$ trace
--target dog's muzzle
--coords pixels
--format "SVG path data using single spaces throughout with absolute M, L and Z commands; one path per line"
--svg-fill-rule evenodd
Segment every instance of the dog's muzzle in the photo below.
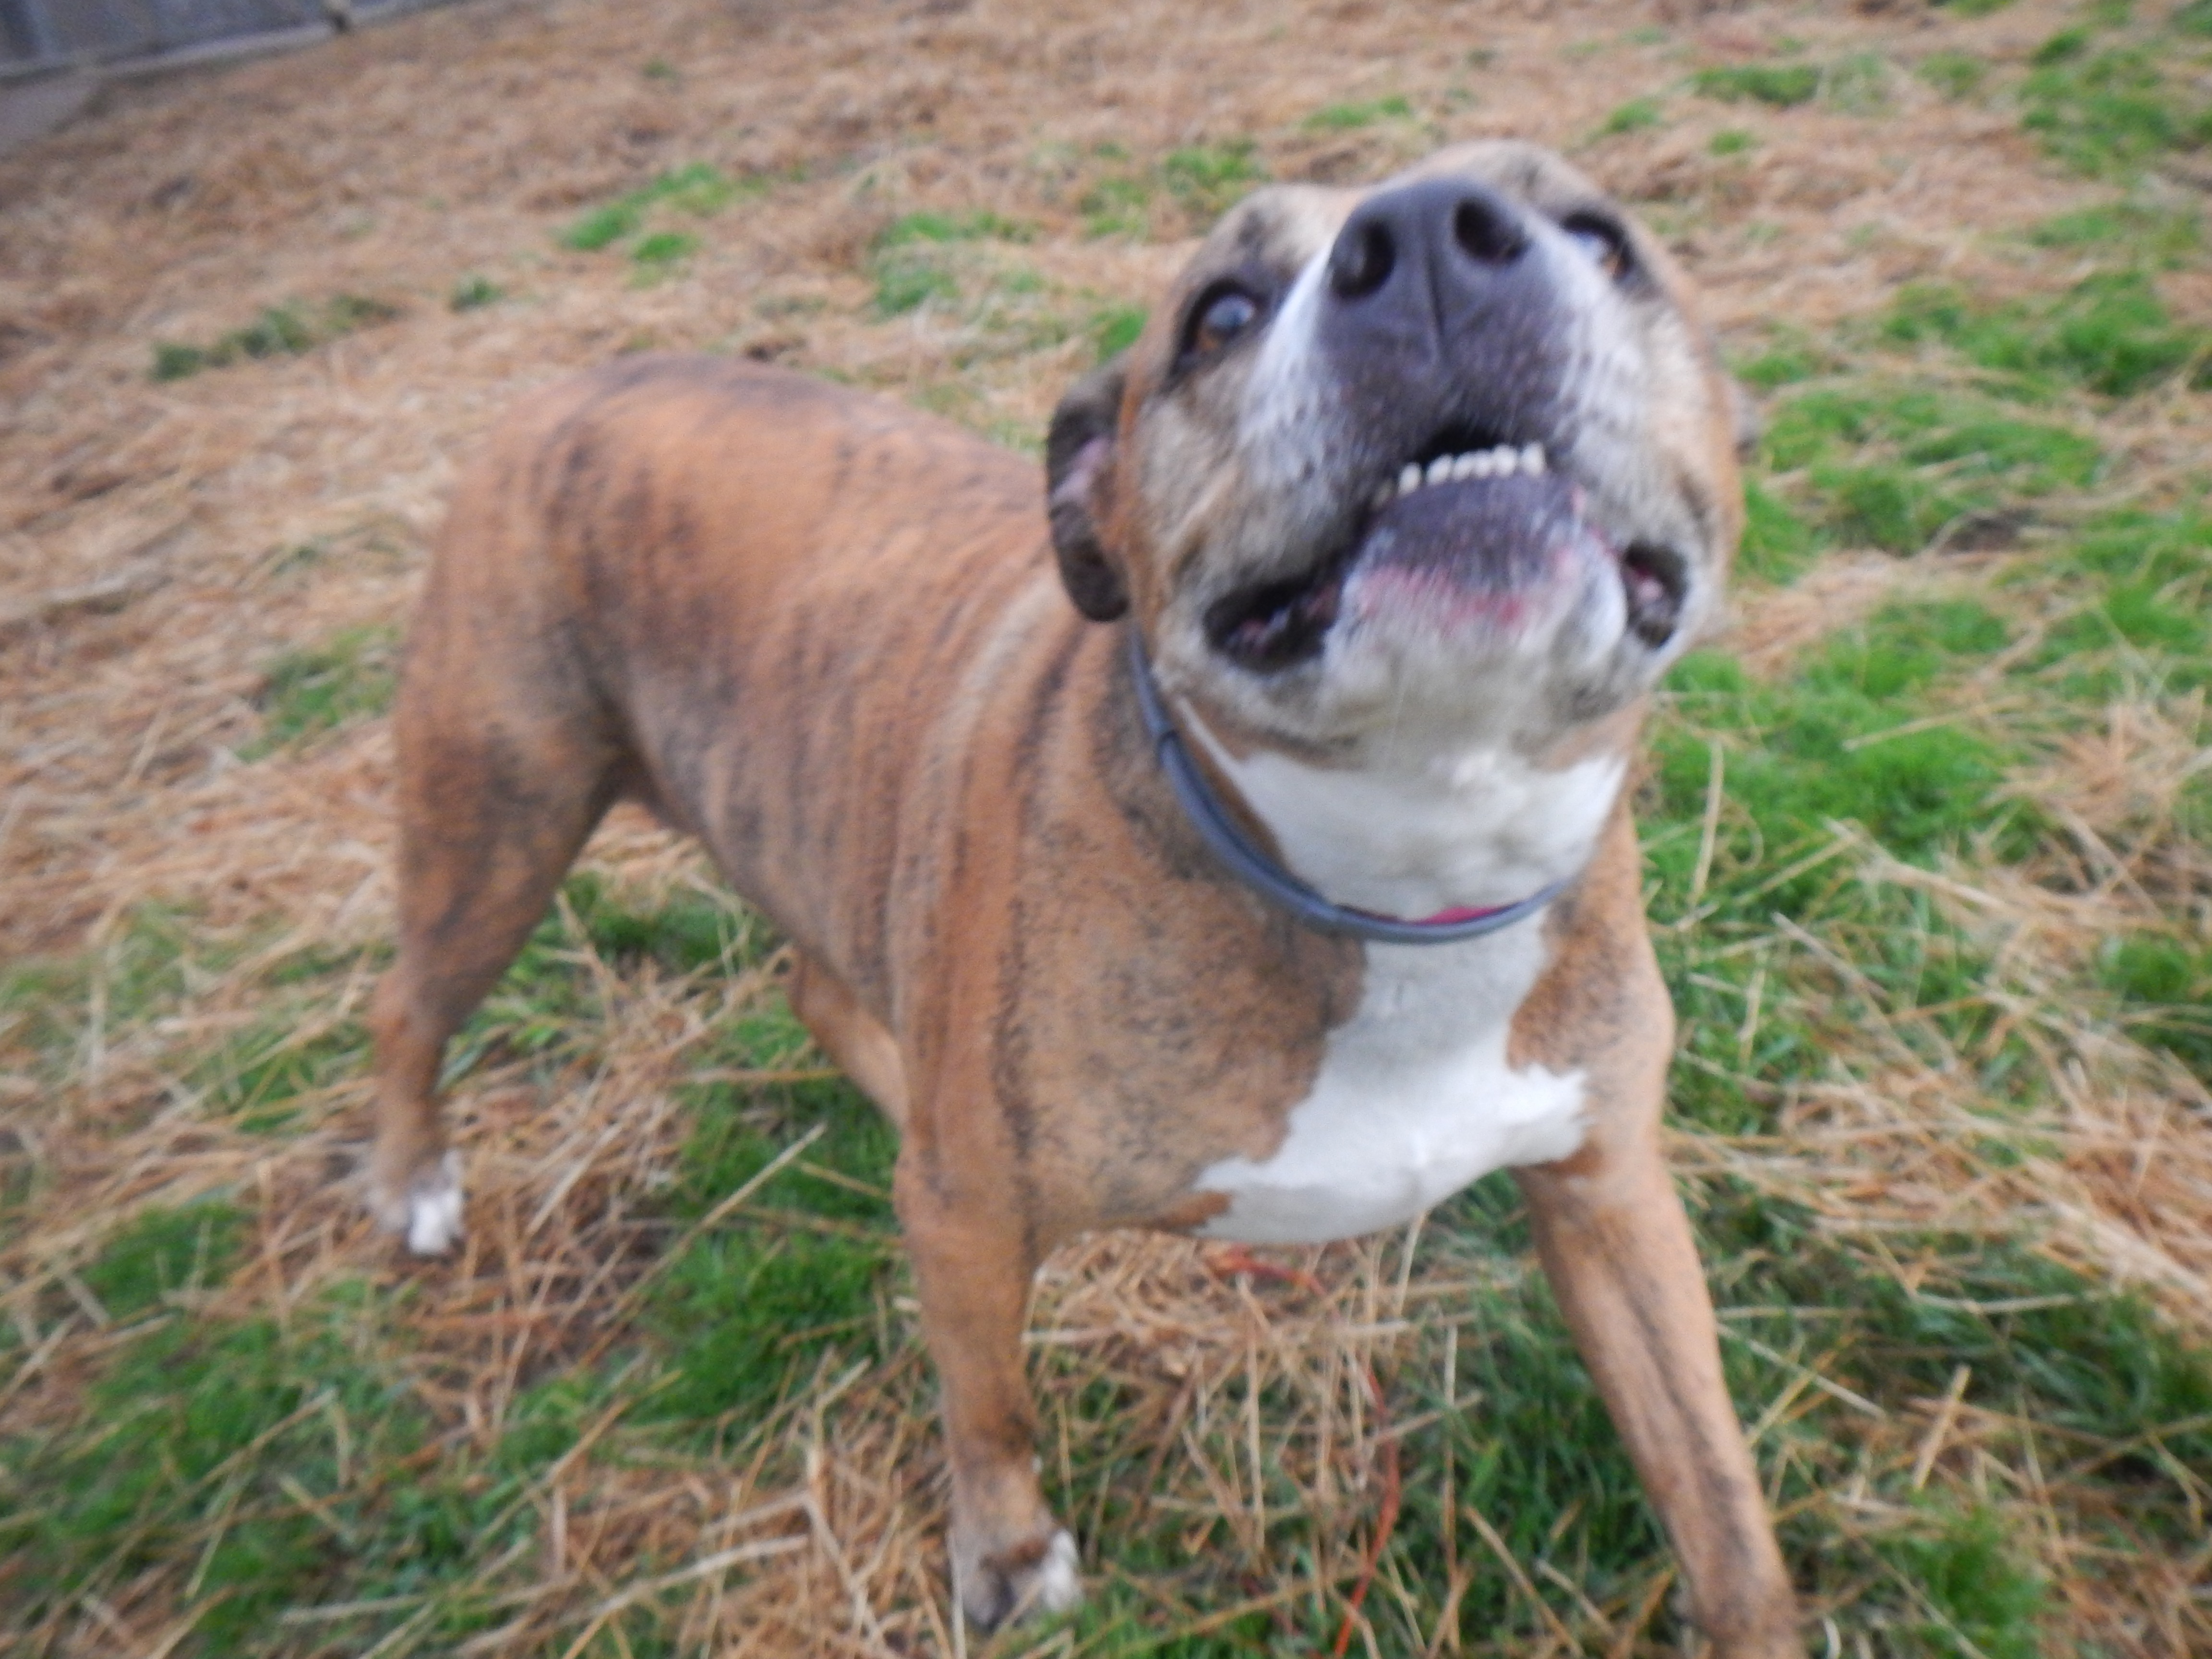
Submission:
M 1324 260 L 1311 325 L 1312 381 L 1327 386 L 1345 424 L 1336 463 L 1336 518 L 1319 556 L 1295 574 L 1244 584 L 1213 600 L 1205 626 L 1217 650 L 1261 673 L 1308 660 L 1347 611 L 1347 584 L 1362 580 L 1374 605 L 1413 600 L 1443 616 L 1511 628 L 1522 617 L 1525 599 L 1577 561 L 1595 560 L 1618 569 L 1632 634 L 1649 647 L 1664 646 L 1681 621 L 1689 562 L 1674 547 L 1613 538 L 1590 520 L 1588 491 L 1561 463 L 1572 448 L 1577 343 L 1585 336 L 1577 307 L 1590 304 L 1600 283 L 1638 281 L 1619 227 L 1595 219 L 1543 239 L 1524 208 L 1476 180 L 1425 179 L 1371 197 L 1346 219 Z

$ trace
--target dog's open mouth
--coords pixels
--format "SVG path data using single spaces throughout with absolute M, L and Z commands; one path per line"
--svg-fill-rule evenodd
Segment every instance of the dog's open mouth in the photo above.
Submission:
M 1687 562 L 1675 548 L 1640 541 L 1620 547 L 1588 522 L 1583 490 L 1553 466 L 1543 446 L 1461 426 L 1445 428 L 1375 488 L 1343 543 L 1301 576 L 1251 584 L 1224 595 L 1206 611 L 1206 629 L 1216 649 L 1254 672 L 1274 672 L 1316 657 L 1345 612 L 1347 585 L 1357 574 L 1388 577 L 1397 590 L 1510 623 L 1522 599 L 1548 579 L 1578 541 L 1593 544 L 1620 572 L 1629 631 L 1652 648 L 1665 644 L 1680 625 L 1687 586 Z

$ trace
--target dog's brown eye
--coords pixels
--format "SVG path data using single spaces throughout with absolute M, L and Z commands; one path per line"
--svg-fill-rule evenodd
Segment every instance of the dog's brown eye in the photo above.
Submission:
M 1260 319 L 1260 307 L 1255 299 L 1240 289 L 1224 289 L 1205 301 L 1197 313 L 1188 349 L 1194 354 L 1210 354 L 1220 350 L 1251 328 Z

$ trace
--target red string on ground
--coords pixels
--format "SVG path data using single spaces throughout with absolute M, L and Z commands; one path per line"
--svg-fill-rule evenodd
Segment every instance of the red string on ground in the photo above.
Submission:
M 1346 1611 L 1332 1650 L 1333 1659 L 1344 1659 L 1358 1620 L 1359 1611 L 1378 1570 L 1380 1558 L 1394 1531 L 1400 1510 L 1401 1490 L 1398 1442 L 1390 1433 L 1387 1403 L 1370 1366 L 1362 1363 L 1361 1375 L 1370 1398 L 1376 1427 L 1382 1488 L 1376 1521 L 1358 1578 L 1346 1601 Z M 1240 1273 L 1254 1278 L 1290 1284 L 1318 1295 L 1324 1288 L 1312 1273 L 1261 1261 L 1243 1247 L 1234 1246 L 1210 1254 L 1207 1266 L 1222 1277 Z
M 1239 1273 L 1259 1279 L 1290 1284 L 1316 1296 L 1325 1294 L 1323 1286 L 1316 1276 L 1306 1270 L 1290 1267 L 1258 1259 L 1242 1245 L 1233 1245 L 1209 1253 L 1206 1265 L 1217 1274 L 1224 1277 Z
M 1348 1599 L 1346 1614 L 1332 1650 L 1334 1659 L 1344 1659 L 1363 1603 L 1376 1575 L 1382 1553 L 1394 1531 L 1400 1509 L 1401 1493 L 1400 1462 L 1397 1439 L 1390 1435 L 1387 1405 L 1371 1368 L 1363 1364 L 1362 1373 L 1372 1405 L 1379 1442 L 1382 1491 L 1376 1522 L 1358 1577 Z

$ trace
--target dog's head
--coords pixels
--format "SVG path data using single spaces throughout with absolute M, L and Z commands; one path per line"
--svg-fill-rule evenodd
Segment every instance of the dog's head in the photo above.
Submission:
M 1247 198 L 1206 239 L 1133 348 L 1073 390 L 1054 416 L 1047 454 L 1052 533 L 1070 596 L 1093 619 L 1133 614 L 1164 684 L 1252 739 L 1321 756 L 1356 752 L 1368 738 L 1503 740 L 1535 750 L 1638 698 L 1711 614 L 1741 522 L 1735 455 L 1741 403 L 1667 253 L 1588 181 L 1548 151 L 1502 142 L 1453 148 L 1366 191 L 1274 186 Z

